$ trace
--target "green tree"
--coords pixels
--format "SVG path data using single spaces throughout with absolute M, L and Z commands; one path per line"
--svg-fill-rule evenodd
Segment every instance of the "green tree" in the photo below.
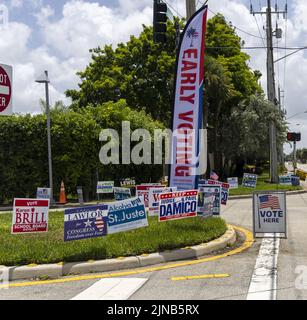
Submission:
M 157 181 L 162 175 L 162 169 L 160 165 L 145 166 L 127 165 L 101 165 L 99 158 L 99 154 L 102 144 L 99 140 L 99 135 L 102 129 L 113 128 L 121 134 L 121 121 L 130 121 L 132 130 L 142 127 L 152 133 L 154 128 L 164 128 L 161 123 L 153 120 L 143 111 L 132 110 L 123 99 L 115 103 L 110 102 L 98 106 L 85 108 L 80 113 L 72 110 L 57 111 L 53 109 L 51 116 L 51 129 L 53 164 L 54 194 L 57 199 L 61 181 L 65 182 L 66 191 L 70 194 L 76 194 L 76 187 L 81 184 L 87 198 L 95 198 L 97 175 L 103 180 L 117 180 L 123 177 L 134 176 L 138 182 Z M 15 115 L 8 117 L 0 117 L 0 204 L 4 201 L 11 201 L 15 197 L 35 197 L 37 187 L 48 186 L 48 171 L 46 115 Z
M 168 41 L 166 46 L 159 45 L 155 45 L 153 41 L 153 32 L 152 27 L 147 27 L 143 26 L 143 31 L 139 37 L 132 36 L 126 44 L 120 43 L 115 50 L 110 46 L 105 46 L 103 49 L 99 47 L 92 50 L 92 61 L 83 72 L 78 73 L 81 79 L 80 90 L 69 90 L 66 92 L 67 96 L 72 98 L 74 108 L 81 108 L 90 105 L 96 106 L 104 102 L 111 101 L 116 101 L 120 98 L 125 99 L 129 105 L 133 106 L 137 110 L 145 109 L 153 118 L 163 122 L 169 127 L 172 107 L 173 79 L 175 60 L 175 30 L 173 24 L 169 23 L 167 36 Z

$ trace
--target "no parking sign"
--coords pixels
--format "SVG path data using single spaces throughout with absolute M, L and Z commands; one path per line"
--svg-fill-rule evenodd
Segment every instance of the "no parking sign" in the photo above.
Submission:
M 0 64 L 0 115 L 11 115 L 12 113 L 12 67 L 7 65 Z

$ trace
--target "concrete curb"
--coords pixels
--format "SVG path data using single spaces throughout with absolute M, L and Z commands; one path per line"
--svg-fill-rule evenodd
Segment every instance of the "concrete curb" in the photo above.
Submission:
M 229 245 L 233 245 L 236 241 L 236 233 L 233 227 L 229 226 L 224 235 L 217 239 L 210 242 L 190 247 L 150 254 L 145 254 L 138 256 L 134 256 L 122 258 L 101 260 L 89 262 L 65 263 L 38 265 L 34 265 L 4 268 L 9 270 L 9 281 L 30 279 L 43 277 L 56 278 L 63 276 L 101 272 L 116 271 L 126 269 L 131 269 L 174 261 L 190 259 L 196 259 L 203 256 L 224 248 Z
M 250 194 L 248 195 L 243 195 L 233 196 L 229 196 L 228 200 L 232 200 L 247 199 L 252 198 L 252 195 Z M 307 190 L 296 190 L 294 191 L 286 191 L 286 194 L 289 195 L 294 195 L 307 193 Z M 279 191 L 279 190 L 274 190 L 275 191 Z M 280 190 L 281 191 L 282 191 L 284 190 Z

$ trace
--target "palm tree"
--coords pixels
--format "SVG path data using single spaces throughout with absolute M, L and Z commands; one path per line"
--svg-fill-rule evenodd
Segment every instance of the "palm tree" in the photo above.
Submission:
M 193 39 L 197 38 L 198 36 L 198 32 L 196 31 L 197 30 L 191 27 L 189 30 L 188 28 L 187 35 L 190 39 L 191 37 L 191 42 L 190 47 L 193 47 Z

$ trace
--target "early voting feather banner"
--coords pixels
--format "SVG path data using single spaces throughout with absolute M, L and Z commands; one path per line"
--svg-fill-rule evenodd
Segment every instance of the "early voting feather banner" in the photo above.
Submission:
M 171 152 L 172 158 L 170 169 L 170 186 L 178 187 L 178 190 L 187 190 L 197 188 L 198 180 L 198 175 L 205 173 L 206 169 L 200 169 L 200 134 L 198 130 L 202 128 L 203 106 L 204 66 L 205 38 L 208 6 L 204 6 L 195 13 L 190 19 L 184 29 L 178 52 L 173 117 L 173 135 Z

